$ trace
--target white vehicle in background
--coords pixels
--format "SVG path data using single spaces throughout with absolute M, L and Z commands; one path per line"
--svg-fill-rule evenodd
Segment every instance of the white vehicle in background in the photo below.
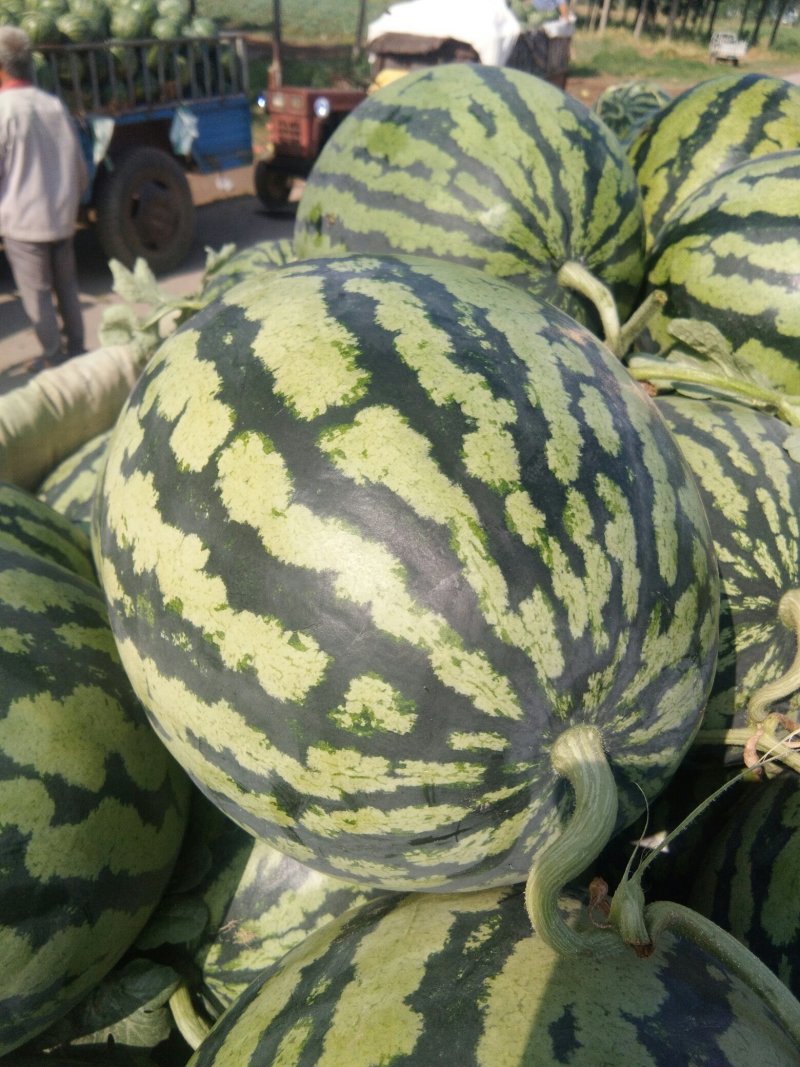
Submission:
M 712 34 L 709 49 L 710 57 L 716 62 L 731 62 L 735 67 L 746 54 L 748 46 L 747 42 L 738 38 L 736 34 L 731 32 L 716 32 Z

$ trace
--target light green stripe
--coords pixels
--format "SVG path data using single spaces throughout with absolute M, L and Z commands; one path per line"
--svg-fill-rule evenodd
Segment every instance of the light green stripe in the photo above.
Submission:
M 136 537 L 130 544 L 134 574 L 155 574 L 164 605 L 174 601 L 182 605 L 182 615 L 189 624 L 197 627 L 216 647 L 223 663 L 232 671 L 253 670 L 266 692 L 280 700 L 300 701 L 322 678 L 329 658 L 310 637 L 286 630 L 278 620 L 231 608 L 228 590 L 222 577 L 205 572 L 209 553 L 198 537 L 166 524 L 160 510 L 160 500 L 151 476 L 135 472 L 107 495 L 105 523 L 121 546 L 129 542 L 128 516 L 135 516 Z M 102 566 L 102 580 L 108 596 L 113 597 L 116 591 L 113 565 L 106 559 Z M 248 512 L 252 510 L 251 486 L 246 465 L 239 471 L 240 491 L 248 501 Z M 230 448 L 222 453 L 222 464 L 231 452 Z
M 179 826 L 176 812 L 172 807 L 165 811 L 161 826 L 147 825 L 133 806 L 108 796 L 100 799 L 96 807 L 86 813 L 78 824 L 59 822 L 55 805 L 41 781 L 27 778 L 0 781 L 0 809 L 5 827 L 16 827 L 27 840 L 24 862 L 28 875 L 44 884 L 52 879 L 67 878 L 97 879 L 103 872 L 140 874 L 152 871 L 154 858 L 163 850 L 163 841 L 178 840 Z
M 201 471 L 229 434 L 235 415 L 231 408 L 217 399 L 223 383 L 213 364 L 198 357 L 199 331 L 187 329 L 169 336 L 159 349 L 152 365 L 159 370 L 149 380 L 139 403 L 138 416 L 140 425 L 154 406 L 161 417 L 174 425 L 170 437 L 170 446 L 180 467 L 192 471 Z M 138 444 L 141 430 L 137 428 L 126 445 L 131 452 Z M 126 431 L 136 420 L 129 417 L 125 421 Z M 191 391 L 186 390 L 186 381 L 192 381 Z M 232 337 L 227 344 L 233 345 Z
M 414 729 L 417 721 L 416 705 L 383 679 L 375 675 L 368 674 L 355 677 L 350 681 L 342 704 L 330 713 L 331 720 L 344 729 L 355 734 L 370 735 L 381 732 L 408 734 Z
M 449 688 L 470 698 L 478 709 L 487 714 L 521 718 L 523 713 L 507 679 L 495 672 L 483 653 L 465 651 L 458 635 L 451 629 L 444 618 L 421 607 L 408 592 L 403 566 L 381 545 L 367 541 L 337 520 L 320 517 L 304 506 L 292 503 L 293 488 L 282 458 L 259 434 L 243 434 L 223 450 L 219 458 L 219 491 L 223 503 L 232 519 L 256 529 L 267 551 L 278 560 L 313 572 L 334 574 L 337 595 L 368 610 L 377 628 L 426 652 L 437 677 Z M 270 503 L 254 513 L 252 499 Z
M 73 916 L 73 922 L 59 930 L 52 931 L 45 943 L 34 948 L 28 939 L 9 926 L 0 926 L 0 958 L 5 962 L 0 974 L 0 1000 L 7 1011 L 9 1002 L 28 997 L 37 998 L 37 1008 L 29 1008 L 30 1033 L 36 1032 L 34 1020 L 37 1016 L 48 1024 L 60 1018 L 81 999 L 81 991 L 87 993 L 95 988 L 112 965 L 111 952 L 117 949 L 119 954 L 132 942 L 152 912 L 152 903 L 148 902 L 129 914 L 107 906 L 91 926 L 80 913 Z M 54 990 L 55 975 L 64 976 L 63 982 Z
M 264 364 L 274 379 L 273 389 L 300 420 L 315 419 L 333 406 L 346 406 L 355 402 L 367 390 L 370 375 L 358 365 L 359 341 L 333 315 L 320 316 L 320 308 L 324 302 L 322 279 L 293 270 L 286 275 L 277 273 L 227 292 L 223 299 L 237 306 L 244 304 L 247 319 L 260 327 L 252 346 L 253 355 Z
M 64 571 L 64 579 L 52 578 L 47 574 L 19 567 L 8 567 L 0 572 L 0 603 L 8 608 L 40 615 L 44 618 L 51 609 L 61 609 L 68 612 L 88 608 L 96 615 L 102 606 L 97 589 L 72 576 L 72 572 Z
M 71 785 L 96 792 L 101 791 L 108 777 L 107 760 L 112 747 L 122 760 L 129 775 L 142 789 L 157 789 L 163 780 L 167 769 L 166 755 L 152 741 L 152 731 L 144 719 L 135 718 L 121 707 L 112 696 L 96 686 L 79 684 L 60 699 L 45 691 L 11 701 L 0 723 L 0 750 L 21 766 L 35 765 L 39 773 L 56 775 Z
M 333 1015 L 316 1067 L 368 1067 L 395 1062 L 398 1056 L 414 1057 L 414 1049 L 423 1031 L 430 1022 L 422 1006 L 414 1007 L 414 996 L 424 979 L 428 958 L 445 950 L 458 906 L 445 918 L 426 907 L 423 901 L 413 899 L 403 909 L 396 908 L 361 935 L 352 957 L 352 977 L 343 988 L 335 1004 Z

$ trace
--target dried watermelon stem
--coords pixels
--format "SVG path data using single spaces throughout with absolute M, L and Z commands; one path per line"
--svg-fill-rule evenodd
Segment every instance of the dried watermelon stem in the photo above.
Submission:
M 555 771 L 570 782 L 574 795 L 574 809 L 565 827 L 554 840 L 543 847 L 534 860 L 525 887 L 525 905 L 533 928 L 546 944 L 560 955 L 601 954 L 619 951 L 622 945 L 615 931 L 598 929 L 583 933 L 573 929 L 562 918 L 558 904 L 560 895 L 566 884 L 582 872 L 599 855 L 615 828 L 618 809 L 617 787 L 604 748 L 600 731 L 592 725 L 577 725 L 568 728 L 556 740 L 551 751 L 551 762 Z
M 800 738 L 794 725 L 788 723 L 785 716 L 770 713 L 756 728 L 734 728 L 727 730 L 712 730 L 702 731 L 697 735 L 694 744 L 718 745 L 743 748 L 745 755 L 745 761 L 749 767 L 759 767 L 759 763 L 750 763 L 755 752 L 770 756 L 770 763 L 777 763 L 800 774 Z

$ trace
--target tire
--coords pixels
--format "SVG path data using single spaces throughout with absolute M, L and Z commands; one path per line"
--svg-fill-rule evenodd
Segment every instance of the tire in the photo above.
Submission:
M 254 174 L 254 183 L 257 196 L 268 212 L 281 212 L 288 209 L 293 182 L 292 177 L 273 168 L 263 160 L 256 163 Z
M 96 225 L 99 241 L 108 258 L 118 260 L 130 269 L 138 258 L 144 258 L 155 273 L 167 272 L 178 266 L 187 255 L 194 237 L 194 207 L 188 181 L 183 170 L 176 160 L 162 150 L 149 147 L 137 147 L 118 157 L 99 188 L 96 203 L 97 218 Z

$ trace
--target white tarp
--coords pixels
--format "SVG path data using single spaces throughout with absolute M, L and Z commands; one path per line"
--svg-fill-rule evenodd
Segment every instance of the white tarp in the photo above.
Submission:
M 471 45 L 475 50 L 484 64 L 501 66 L 506 62 L 520 33 L 520 24 L 508 7 L 506 0 L 409 0 L 391 6 L 388 11 L 368 26 L 367 45 L 383 34 L 394 33 L 441 38 L 453 38 Z

